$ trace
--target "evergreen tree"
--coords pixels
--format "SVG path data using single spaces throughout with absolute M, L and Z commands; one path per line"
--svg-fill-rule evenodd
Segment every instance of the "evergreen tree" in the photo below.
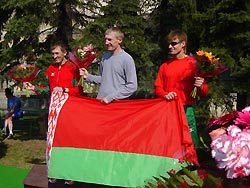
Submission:
M 209 86 L 209 95 L 196 103 L 196 117 L 199 133 L 204 136 L 207 136 L 206 130 L 208 117 L 219 115 L 217 109 L 223 113 L 226 113 L 232 110 L 235 96 L 231 96 L 231 93 L 237 92 L 237 109 L 239 110 L 248 105 L 249 105 L 249 71 L 250 65 L 249 60 L 249 30 L 250 2 L 246 0 L 217 0 L 199 1 L 193 0 L 189 1 L 183 0 L 169 0 L 167 1 L 161 1 L 160 5 L 151 15 L 149 22 L 150 25 L 156 27 L 151 27 L 148 38 L 153 41 L 157 41 L 161 48 L 160 54 L 166 54 L 158 56 L 163 60 L 156 63 L 157 67 L 167 58 L 167 50 L 164 42 L 164 38 L 169 31 L 174 28 L 180 28 L 187 32 L 188 36 L 188 53 L 194 53 L 199 49 L 210 51 L 219 56 L 221 62 L 229 68 L 229 70 L 218 76 L 211 79 L 207 79 Z
M 249 47 L 248 43 L 249 39 L 249 9 L 250 5 L 249 1 L 231 0 L 224 1 L 220 0 L 216 1 L 212 0 L 206 2 L 193 0 L 189 1 L 181 0 L 169 0 L 167 1 L 161 1 L 160 5 L 152 15 L 151 20 L 150 18 L 151 24 L 156 26 L 151 33 L 153 33 L 152 40 L 157 40 L 161 47 L 162 53 L 161 57 L 163 60 L 167 58 L 167 51 L 164 39 L 165 35 L 173 28 L 180 28 L 187 32 L 189 40 L 188 53 L 194 53 L 199 49 L 203 49 L 217 54 L 223 64 L 225 64 L 230 70 L 217 77 L 208 80 L 210 88 L 209 102 L 216 102 L 220 106 L 224 104 L 228 105 L 229 111 L 232 106 L 228 100 L 230 93 L 237 92 L 238 96 L 242 96 L 246 97 L 249 92 L 247 85 L 249 85 L 248 72 L 243 70 L 249 70 Z M 246 99 L 245 97 L 243 104 L 246 105 Z M 238 97 L 238 102 L 242 101 Z
M 226 85 L 223 89 L 224 93 L 236 92 L 238 95 L 237 104 L 239 110 L 247 105 L 247 94 L 250 91 L 248 85 L 250 84 L 249 80 L 250 58 L 249 60 L 250 52 L 249 44 L 250 38 L 250 23 L 250 5 L 249 1 L 245 0 L 230 0 L 224 1 L 209 1 L 208 6 L 197 6 L 197 13 L 195 16 L 195 22 L 201 26 L 196 32 L 200 38 L 200 46 L 207 47 L 214 49 L 220 57 L 222 62 L 227 65 L 230 69 L 230 71 L 226 78 Z
M 35 56 L 39 58 L 36 62 L 36 66 L 44 71 L 51 62 L 51 58 L 49 58 L 50 48 L 51 44 L 58 40 L 64 41 L 67 45 L 74 40 L 73 36 L 77 34 L 77 28 L 83 27 L 90 21 L 94 19 L 95 13 L 94 11 L 99 11 L 99 0 L 84 2 L 80 0 L 57 1 L 43 0 L 38 1 L 34 0 L 23 0 L 19 1 L 9 0 L 3 0 L 0 2 L 1 16 L 1 23 L 0 27 L 2 35 L 0 56 L 1 62 L 0 68 L 3 76 L 5 74 L 8 67 L 5 65 L 21 61 L 24 56 L 33 57 Z
M 5 77 L 8 63 L 10 65 L 15 62 L 18 62 L 24 55 L 31 57 L 39 54 L 40 49 L 39 44 L 39 27 L 41 23 L 48 23 L 49 16 L 52 11 L 48 5 L 49 1 L 45 0 L 38 1 L 30 1 L 26 0 L 20 1 L 9 1 L 3 0 L 0 2 L 0 6 L 3 11 L 8 13 L 3 23 L 3 27 L 1 29 L 2 38 L 1 43 L 1 48 L 0 55 L 1 63 L 0 67 L 2 71 L 2 75 L 7 79 L 6 75 Z

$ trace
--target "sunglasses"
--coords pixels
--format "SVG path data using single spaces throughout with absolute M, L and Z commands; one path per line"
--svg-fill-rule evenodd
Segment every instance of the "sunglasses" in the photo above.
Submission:
M 173 47 L 182 42 L 183 41 L 178 41 L 180 42 L 169 42 L 168 45 L 171 45 Z

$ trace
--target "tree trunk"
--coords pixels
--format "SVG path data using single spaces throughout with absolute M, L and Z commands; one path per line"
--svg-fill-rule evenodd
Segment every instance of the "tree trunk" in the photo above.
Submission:
M 67 45 L 73 40 L 73 36 L 72 35 L 73 31 L 72 22 L 72 12 L 70 4 L 66 3 L 62 3 L 58 5 L 59 21 L 58 28 L 56 34 L 56 35 L 59 40 L 61 40 Z

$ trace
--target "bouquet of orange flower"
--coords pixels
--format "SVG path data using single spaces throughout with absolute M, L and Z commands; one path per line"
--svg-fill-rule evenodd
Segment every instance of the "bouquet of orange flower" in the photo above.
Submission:
M 218 58 L 210 52 L 206 52 L 202 50 L 199 50 L 192 56 L 196 59 L 197 63 L 197 71 L 196 76 L 198 76 L 204 78 L 213 77 L 218 75 L 228 69 L 223 65 L 223 64 L 219 62 L 219 58 Z M 197 87 L 194 87 L 193 91 L 191 93 L 191 97 L 196 98 L 197 98 Z

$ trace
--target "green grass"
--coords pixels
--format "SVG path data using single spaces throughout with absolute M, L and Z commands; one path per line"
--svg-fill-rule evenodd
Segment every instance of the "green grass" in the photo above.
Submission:
M 7 188 L 23 188 L 23 181 L 27 175 L 34 164 L 46 164 L 45 150 L 46 152 L 46 140 L 41 138 L 38 133 L 38 131 L 34 131 L 33 138 L 29 138 L 27 131 L 21 130 L 23 131 L 14 131 L 14 137 L 11 139 L 6 139 L 2 142 L 3 138 L 0 131 L 0 141 L 1 139 L 0 146 L 0 187 Z
M 7 139 L 2 142 L 0 142 L 0 164 L 2 165 L 11 166 L 24 169 L 31 169 L 34 164 L 45 164 L 46 160 L 45 154 L 46 148 L 46 140 L 44 139 L 40 139 L 39 136 L 29 139 L 26 132 L 18 131 L 20 132 L 14 132 L 14 138 L 10 139 Z
M 23 188 L 23 181 L 29 172 L 29 170 L 25 169 L 18 168 L 1 165 L 0 166 L 0 187 L 7 188 Z

